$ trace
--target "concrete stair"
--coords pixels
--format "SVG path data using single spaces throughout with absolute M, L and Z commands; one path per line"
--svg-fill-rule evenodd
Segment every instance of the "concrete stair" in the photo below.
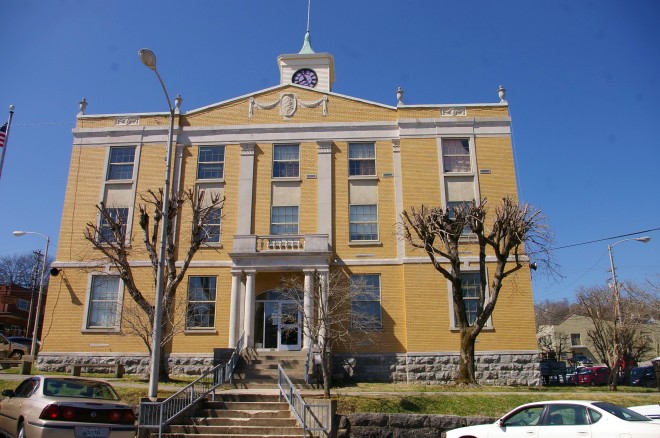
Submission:
M 242 354 L 242 359 L 239 363 L 234 373 L 234 386 L 239 389 L 266 388 L 277 388 L 277 382 L 278 364 L 282 365 L 284 370 L 291 380 L 293 384 L 300 387 L 304 385 L 305 363 L 307 355 L 307 351 L 299 351 L 289 352 L 244 350 Z
M 195 410 L 186 417 L 182 417 L 178 424 L 170 425 L 168 433 L 162 434 L 166 438 L 207 438 L 220 436 L 236 438 L 243 437 L 247 438 L 262 437 L 300 437 L 304 433 L 293 417 L 286 402 L 279 402 L 277 394 L 255 394 L 221 393 L 216 396 L 216 401 L 205 400 Z

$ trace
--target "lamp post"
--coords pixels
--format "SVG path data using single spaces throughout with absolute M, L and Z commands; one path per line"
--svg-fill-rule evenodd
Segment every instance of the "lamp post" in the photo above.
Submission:
M 38 353 L 37 348 L 37 339 L 40 326 L 41 311 L 43 298 L 44 279 L 46 268 L 50 238 L 47 236 L 37 232 L 27 231 L 13 231 L 13 236 L 20 237 L 29 234 L 39 235 L 46 240 L 46 245 L 44 255 L 44 259 L 41 274 L 39 293 L 36 312 L 30 353 L 36 358 Z
M 644 237 L 624 239 L 616 242 L 614 244 L 608 245 L 608 249 L 613 285 L 614 311 L 614 325 L 613 329 L 614 345 L 613 352 L 612 377 L 612 383 L 609 387 L 613 390 L 617 389 L 619 365 L 620 361 L 620 345 L 619 332 L 622 331 L 623 325 L 623 321 L 621 317 L 621 310 L 620 293 L 617 281 L 612 252 L 612 248 L 618 244 L 628 241 L 636 241 L 646 243 L 650 241 L 651 237 Z
M 168 228 L 168 212 L 169 208 L 171 163 L 175 107 L 172 106 L 166 87 L 156 67 L 156 56 L 150 49 L 141 49 L 138 53 L 141 62 L 155 73 L 163 89 L 167 102 L 170 114 L 170 120 L 166 152 L 166 162 L 163 191 L 162 220 L 160 235 L 159 257 L 156 277 L 156 288 L 151 345 L 151 354 L 149 396 L 152 400 L 157 397 L 160 366 L 162 315 L 163 311 L 162 304 L 164 293 L 165 280 L 164 276 Z M 175 100 L 180 104 L 180 95 Z

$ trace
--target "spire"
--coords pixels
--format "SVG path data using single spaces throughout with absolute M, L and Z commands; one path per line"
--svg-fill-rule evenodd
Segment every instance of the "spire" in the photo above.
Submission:
M 311 36 L 309 31 L 308 29 L 305 35 L 303 46 L 299 52 L 299 54 L 313 54 L 315 53 L 311 45 Z
M 303 45 L 298 54 L 311 54 L 315 53 L 311 46 L 310 22 L 311 1 L 312 0 L 308 0 L 307 27 Z

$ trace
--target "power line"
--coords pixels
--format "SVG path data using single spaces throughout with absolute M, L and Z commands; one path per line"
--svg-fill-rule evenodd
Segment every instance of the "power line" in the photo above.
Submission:
M 573 244 L 566 245 L 552 248 L 549 250 L 556 250 L 585 245 L 605 241 L 620 238 L 632 236 L 645 233 L 652 232 L 660 230 L 660 227 L 651 229 L 645 230 L 610 237 Z

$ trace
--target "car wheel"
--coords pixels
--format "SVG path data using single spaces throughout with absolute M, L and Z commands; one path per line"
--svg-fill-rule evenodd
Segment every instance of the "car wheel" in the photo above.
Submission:
M 23 423 L 22 423 L 18 425 L 17 438 L 26 438 L 25 432 L 25 428 Z
M 21 359 L 23 354 L 21 351 L 17 350 L 16 350 L 11 353 L 10 358 L 15 359 Z

